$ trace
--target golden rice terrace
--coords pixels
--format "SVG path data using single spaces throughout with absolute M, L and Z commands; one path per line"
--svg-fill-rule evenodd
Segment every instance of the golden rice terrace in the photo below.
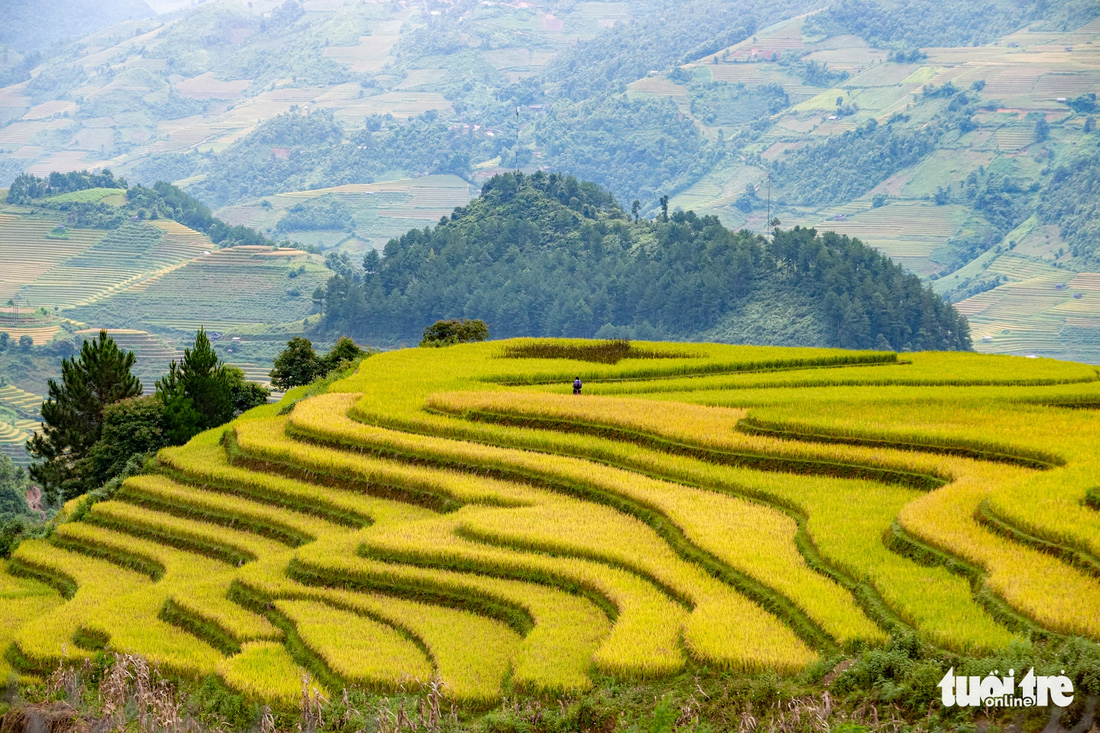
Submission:
M 882 644 L 895 631 L 911 629 L 936 646 L 970 654 L 1002 648 L 1021 634 L 1076 635 L 1100 641 L 1100 419 L 1100 374 L 1092 365 L 970 354 L 916 354 L 656 343 L 609 351 L 589 342 L 528 340 L 389 352 L 366 360 L 358 373 L 311 397 L 302 388 L 182 447 L 161 451 L 158 473 L 130 478 L 113 498 L 87 506 L 73 505 L 48 539 L 23 543 L 0 576 L 0 635 L 6 665 L 28 678 L 105 649 L 142 655 L 165 671 L 191 677 L 216 673 L 230 686 L 266 702 L 294 704 L 304 668 L 325 689 L 354 685 L 382 691 L 437 678 L 456 702 L 491 703 L 507 689 L 570 694 L 590 687 L 596 674 L 655 677 L 695 668 L 796 672 L 828 653 Z M 585 383 L 582 397 L 570 394 L 576 376 Z

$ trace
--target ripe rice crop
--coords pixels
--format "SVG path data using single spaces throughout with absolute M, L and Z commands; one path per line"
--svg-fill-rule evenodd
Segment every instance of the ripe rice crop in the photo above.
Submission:
M 372 688 L 395 689 L 405 683 L 431 680 L 432 668 L 430 661 L 416 644 L 391 626 L 314 601 L 276 600 L 276 608 L 293 622 L 298 633 L 309 648 L 321 657 L 332 670 L 343 678 Z
M 720 552 L 732 536 L 738 538 L 737 546 L 758 548 L 757 562 L 746 562 L 744 570 L 792 574 L 806 584 L 805 605 L 814 609 L 814 619 L 829 626 L 829 631 L 845 641 L 864 635 L 877 636 L 878 632 L 867 622 L 844 591 L 831 585 L 805 567 L 790 543 L 795 525 L 775 510 L 717 494 L 707 493 L 566 457 L 549 460 L 541 455 L 433 438 L 422 438 L 356 424 L 345 418 L 332 419 L 330 406 L 342 400 L 350 405 L 346 397 L 334 395 L 300 403 L 292 417 L 292 425 L 313 434 L 355 445 L 373 446 L 403 454 L 492 469 L 505 470 L 537 478 L 550 478 L 565 485 L 635 500 L 670 517 L 690 538 L 710 544 Z M 315 418 L 322 414 L 329 415 L 325 425 Z
M 307 514 L 272 507 L 237 496 L 205 490 L 171 481 L 162 475 L 132 477 L 127 480 L 117 498 L 180 516 L 198 518 L 210 523 L 241 527 L 284 543 L 301 544 L 314 540 L 336 529 L 333 524 Z
M 250 642 L 244 645 L 240 653 L 218 662 L 216 671 L 231 687 L 242 692 L 251 698 L 273 703 L 282 708 L 292 709 L 301 697 L 303 684 L 309 692 L 316 690 L 327 697 L 327 692 L 310 679 L 309 675 L 289 654 L 282 644 L 270 642 Z
M 275 506 L 285 506 L 316 515 L 338 519 L 353 525 L 372 522 L 407 521 L 431 514 L 426 510 L 406 504 L 368 496 L 356 492 L 320 486 L 271 474 L 258 472 L 232 466 L 227 460 L 225 450 L 221 445 L 222 431 L 214 430 L 195 437 L 186 447 L 165 449 L 160 452 L 159 460 L 171 469 L 209 489 L 242 495 Z
M 901 506 L 920 495 L 918 491 L 871 481 L 824 479 L 807 481 L 794 475 L 710 466 L 694 459 L 623 445 L 589 434 L 580 435 L 531 430 L 522 431 L 478 423 L 466 426 L 463 435 L 470 440 L 498 442 L 583 455 L 634 467 L 651 475 L 655 473 L 765 499 L 806 514 L 809 534 L 824 558 L 856 578 L 867 578 L 892 610 L 944 645 L 957 649 L 992 648 L 1010 638 L 972 601 L 967 583 L 939 568 L 923 568 L 887 550 L 881 541 Z M 637 430 L 649 430 L 671 440 L 684 440 L 693 437 L 677 431 L 677 420 L 694 415 L 693 423 L 707 430 L 695 430 L 694 440 L 702 447 L 745 448 L 736 442 L 743 440 L 758 453 L 788 450 L 789 442 L 734 433 L 738 411 L 727 425 L 722 423 L 723 412 L 687 405 L 606 399 L 576 401 L 570 397 L 493 394 L 445 393 L 433 398 L 432 405 L 451 409 L 485 407 L 518 417 L 539 414 L 572 417 L 589 426 L 622 425 Z M 804 449 L 823 451 L 827 461 L 856 463 L 882 453 L 859 448 L 804 445 Z M 748 543 L 723 543 L 729 558 L 756 545 Z M 942 468 L 937 460 L 910 465 L 911 470 L 927 471 Z M 760 568 L 768 559 L 743 560 L 747 567 Z
M 169 514 L 118 501 L 98 502 L 88 517 L 91 522 L 110 527 L 118 527 L 150 536 L 170 544 L 190 549 L 194 548 L 211 556 L 233 564 L 237 564 L 278 552 L 286 547 L 251 533 L 219 527 L 194 520 L 180 518 Z
M 534 625 L 524 638 L 514 662 L 512 682 L 522 687 L 539 691 L 558 692 L 581 691 L 592 687 L 587 672 L 594 654 L 611 629 L 610 619 L 596 605 L 585 598 L 536 583 L 492 577 L 485 575 L 371 561 L 364 558 L 329 555 L 315 570 L 354 584 L 381 585 L 415 591 L 421 596 L 437 592 L 452 597 L 483 598 L 492 603 L 508 604 L 529 614 Z M 309 557 L 302 557 L 309 567 Z
M 640 677 L 672 676 L 694 662 L 720 669 L 795 672 L 842 651 L 882 645 L 892 630 L 910 627 L 926 642 L 961 653 L 1001 651 L 1019 634 L 1054 632 L 1100 639 L 1097 513 L 1084 498 L 1100 481 L 1095 413 L 1085 408 L 1100 404 L 1100 384 L 1094 366 L 967 354 L 905 354 L 689 344 L 629 344 L 603 363 L 584 360 L 608 349 L 590 342 L 514 340 L 373 355 L 359 372 L 306 399 L 301 390 L 159 455 L 157 474 L 131 477 L 113 499 L 80 508 L 73 501 L 48 541 L 24 541 L 0 578 L 0 618 L 13 620 L 0 643 L 11 643 L 16 674 L 43 675 L 64 656 L 79 662 L 99 648 L 142 655 L 167 671 L 197 679 L 213 673 L 254 700 L 291 709 L 307 685 L 325 694 L 353 683 L 384 691 L 436 679 L 456 704 L 491 705 L 512 690 L 561 695 L 591 688 L 593 672 Z M 250 252 L 235 252 L 211 268 L 249 260 Z M 586 383 L 582 397 L 567 394 L 578 373 Z

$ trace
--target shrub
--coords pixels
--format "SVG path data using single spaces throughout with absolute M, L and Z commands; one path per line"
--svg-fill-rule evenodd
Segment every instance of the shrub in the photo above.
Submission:
M 489 338 L 488 326 L 482 320 L 458 319 L 438 321 L 424 330 L 422 340 L 419 345 L 433 347 L 473 342 L 483 341 Z

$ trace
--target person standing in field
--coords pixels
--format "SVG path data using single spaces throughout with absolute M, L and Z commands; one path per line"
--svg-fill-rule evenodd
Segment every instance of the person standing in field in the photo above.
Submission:
M 579 376 L 573 381 L 573 395 L 580 395 L 583 385 Z

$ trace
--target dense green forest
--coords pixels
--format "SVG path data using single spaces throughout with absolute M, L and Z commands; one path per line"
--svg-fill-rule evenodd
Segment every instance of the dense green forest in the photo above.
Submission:
M 778 283 L 810 296 L 828 324 L 827 343 L 850 348 L 969 349 L 966 321 L 904 269 L 855 240 L 805 229 L 775 232 L 773 240 L 723 227 L 715 217 L 680 212 L 638 222 L 625 214 L 608 191 L 570 176 L 503 174 L 486 183 L 480 196 L 432 229 L 414 230 L 386 245 L 383 256 L 368 254 L 362 270 L 334 275 L 318 298 L 324 302 L 320 334 L 344 334 L 382 344 L 416 340 L 425 323 L 452 317 L 483 318 L 495 336 L 598 336 L 636 334 L 688 339 L 716 325 L 726 314 Z

